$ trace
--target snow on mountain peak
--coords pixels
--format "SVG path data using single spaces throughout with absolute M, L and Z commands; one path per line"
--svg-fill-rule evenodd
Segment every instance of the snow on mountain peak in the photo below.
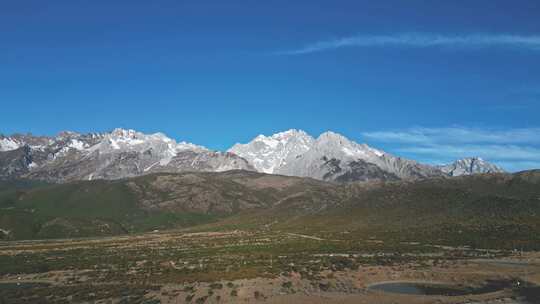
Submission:
M 132 129 L 115 128 L 110 134 L 111 135 L 115 137 L 124 138 L 134 138 L 143 134 Z
M 68 147 L 73 148 L 77 150 L 83 150 L 87 148 L 88 148 L 88 144 L 76 139 L 71 139 L 69 145 L 68 143 Z
M 350 140 L 346 138 L 346 137 L 340 134 L 336 133 L 332 131 L 327 131 L 320 134 L 317 140 L 324 141 L 330 141 L 347 142 Z
M 310 149 L 315 139 L 302 130 L 292 129 L 287 131 L 277 133 L 270 136 L 260 135 L 247 144 L 236 144 L 227 151 L 238 155 L 248 160 L 258 171 L 266 173 L 275 173 L 278 168 L 293 160 Z
M 118 129 L 105 133 L 95 133 L 81 134 L 73 132 L 62 132 L 55 137 L 39 136 L 34 136 L 30 134 L 16 134 L 6 137 L 0 134 L 0 162 L 4 156 L 10 157 L 14 156 L 21 157 L 21 161 L 17 161 L 17 171 L 0 172 L 0 178 L 12 178 L 24 176 L 31 178 L 44 179 L 53 181 L 90 180 L 98 178 L 111 179 L 122 178 L 157 172 L 212 171 L 223 171 L 236 169 L 255 170 L 245 159 L 232 154 L 211 151 L 204 147 L 185 142 L 177 142 L 162 133 L 146 134 L 130 129 Z M 1 153 L 1 152 L 21 149 L 20 153 Z
M 98 151 L 102 153 L 135 152 L 142 153 L 150 150 L 153 156 L 159 158 L 158 163 L 163 166 L 167 165 L 180 151 L 190 150 L 200 152 L 209 150 L 204 147 L 185 142 L 176 143 L 176 141 L 168 137 L 162 133 L 146 134 L 130 129 L 125 129 L 117 128 L 111 132 L 103 135 L 103 139 L 97 144 L 89 148 L 90 151 Z
M 376 158 L 383 156 L 384 152 L 372 148 L 365 144 L 359 144 L 351 140 L 340 134 L 330 131 L 328 131 L 323 133 L 317 138 L 315 146 L 318 149 L 323 153 L 327 154 L 326 156 L 330 158 L 339 158 L 337 159 L 346 158 L 361 159 L 367 161 L 372 161 Z
M 291 129 L 291 130 L 280 132 L 270 136 L 260 135 L 250 142 L 246 144 L 236 144 L 229 151 L 234 153 L 248 160 L 259 171 L 267 173 L 287 173 L 294 174 L 288 171 L 297 171 L 302 168 L 295 168 L 291 169 L 290 167 L 298 167 L 297 163 L 301 157 L 306 157 L 308 162 L 312 162 L 317 159 L 328 158 L 344 159 L 348 161 L 353 161 L 359 159 L 370 161 L 385 154 L 364 144 L 358 144 L 352 141 L 340 134 L 330 131 L 324 132 L 316 139 L 305 132 L 301 130 Z
M 121 142 L 127 145 L 134 145 L 143 143 L 146 138 L 147 140 L 149 136 L 131 129 L 122 129 L 118 128 L 113 130 L 110 134 L 106 135 L 109 139 L 111 141 L 115 143 Z
M 0 150 L 1 152 L 15 150 L 22 146 L 21 145 L 21 144 L 9 137 L 0 138 Z
M 280 139 L 284 139 L 292 137 L 302 137 L 309 136 L 305 131 L 297 129 L 289 129 L 289 130 L 277 133 L 271 136 L 273 138 Z
M 305 132 L 301 130 L 292 129 L 285 131 L 274 134 L 270 136 L 266 136 L 262 134 L 258 135 L 254 140 L 265 144 L 273 148 L 277 148 L 281 144 L 287 144 L 290 140 L 299 139 L 304 141 L 308 141 L 312 140 L 311 136 L 310 136 Z
M 261 134 L 247 144 L 236 144 L 227 151 L 231 153 L 213 152 L 204 147 L 183 141 L 178 142 L 162 133 L 145 134 L 132 129 L 117 128 L 110 132 L 82 134 L 66 131 L 62 132 L 55 137 L 35 136 L 28 134 L 15 134 L 7 137 L 0 135 L 0 152 L 15 150 L 25 146 L 25 153 L 31 153 L 32 163 L 27 164 L 27 170 L 33 174 L 46 174 L 47 170 L 55 170 L 55 166 L 69 164 L 75 167 L 84 164 L 81 168 L 67 173 L 80 178 L 108 178 L 134 176 L 143 172 L 178 172 L 184 170 L 212 170 L 216 171 L 236 169 L 255 170 L 260 172 L 296 176 L 305 176 L 323 180 L 344 181 L 352 181 L 378 179 L 384 180 L 425 178 L 437 176 L 451 176 L 498 172 L 505 172 L 501 168 L 478 157 L 466 158 L 444 166 L 431 166 L 391 155 L 364 144 L 357 143 L 340 134 L 330 131 L 325 132 L 315 138 L 302 130 L 292 129 L 267 136 Z
M 340 134 L 330 131 L 324 132 L 315 139 L 303 131 L 293 130 L 282 132 L 269 136 L 260 135 L 247 144 L 236 144 L 229 151 L 247 160 L 260 172 L 297 176 L 306 176 L 322 180 L 339 178 L 350 179 L 386 178 L 390 176 L 394 178 L 415 178 L 429 176 L 439 176 L 443 174 L 440 170 L 408 160 L 395 157 L 382 151 L 373 148 L 365 144 L 359 144 Z
M 438 167 L 440 170 L 451 176 L 455 176 L 468 175 L 482 173 L 501 173 L 506 172 L 502 168 L 494 164 L 488 162 L 479 157 L 470 157 L 458 160 L 450 164 L 439 166 Z
M 57 138 L 68 138 L 77 137 L 81 136 L 81 134 L 73 131 L 69 131 L 65 130 L 58 133 Z

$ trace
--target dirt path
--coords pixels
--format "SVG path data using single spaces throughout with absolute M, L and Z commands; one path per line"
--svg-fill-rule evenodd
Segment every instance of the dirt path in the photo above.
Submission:
M 315 240 L 322 241 L 326 240 L 325 239 L 313 236 L 306 235 L 293 233 L 286 233 L 287 235 L 292 236 L 303 238 Z

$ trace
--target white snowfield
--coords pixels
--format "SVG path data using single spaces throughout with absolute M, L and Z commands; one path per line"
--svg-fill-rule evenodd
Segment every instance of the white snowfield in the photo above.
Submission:
M 17 148 L 21 147 L 21 144 L 17 142 L 11 138 L 7 137 L 9 138 L 4 138 L 0 139 L 0 151 L 9 151 L 19 149 Z

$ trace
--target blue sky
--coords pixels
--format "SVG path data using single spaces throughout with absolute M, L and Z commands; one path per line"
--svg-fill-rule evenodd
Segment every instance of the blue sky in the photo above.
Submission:
M 116 127 L 132 128 L 145 132 L 163 132 L 178 140 L 185 140 L 217 149 L 226 149 L 237 141 L 246 142 L 260 133 L 268 134 L 292 128 L 303 129 L 315 136 L 328 129 L 398 155 L 433 163 L 446 162 L 459 157 L 476 155 L 497 163 L 512 171 L 540 166 L 540 1 L 264 1 L 53 1 L 8 1 L 0 6 L 0 133 L 28 132 L 51 135 L 63 130 L 85 132 L 110 130 Z

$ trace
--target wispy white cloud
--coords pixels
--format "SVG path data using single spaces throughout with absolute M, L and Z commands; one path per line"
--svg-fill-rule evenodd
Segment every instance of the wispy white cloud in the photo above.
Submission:
M 419 146 L 407 146 L 402 148 L 398 148 L 396 151 L 427 155 L 431 157 L 459 159 L 465 157 L 478 156 L 492 160 L 519 161 L 524 162 L 528 161 L 540 162 L 540 148 L 537 148 L 528 146 L 506 145 L 447 145 L 429 144 L 431 145 Z
M 282 55 L 298 55 L 317 52 L 348 47 L 380 47 L 384 46 L 424 48 L 429 47 L 474 48 L 499 47 L 506 47 L 521 48 L 535 50 L 540 50 L 540 35 L 532 35 L 528 36 L 524 35 L 502 34 L 480 34 L 452 35 L 417 33 L 400 33 L 402 34 L 382 35 L 360 35 L 316 42 L 296 49 L 288 50 L 276 53 Z
M 467 128 L 463 127 L 435 128 L 422 128 L 418 127 L 404 130 L 367 132 L 363 133 L 368 142 L 385 143 L 398 154 L 403 154 L 431 163 L 440 163 L 466 157 L 478 156 L 493 162 L 511 171 L 535 168 L 540 168 L 540 128 L 492 129 Z
M 540 161 L 535 161 L 537 162 L 531 161 L 499 161 L 497 164 L 506 170 L 510 171 L 511 172 L 515 172 L 528 169 L 535 168 L 540 168 Z
M 503 129 L 487 129 L 459 127 L 437 128 L 424 128 L 418 127 L 405 130 L 391 131 L 386 131 L 364 132 L 363 136 L 375 141 L 384 142 L 417 143 L 429 144 L 444 143 L 475 143 L 498 144 L 540 144 L 540 128 L 525 128 Z

